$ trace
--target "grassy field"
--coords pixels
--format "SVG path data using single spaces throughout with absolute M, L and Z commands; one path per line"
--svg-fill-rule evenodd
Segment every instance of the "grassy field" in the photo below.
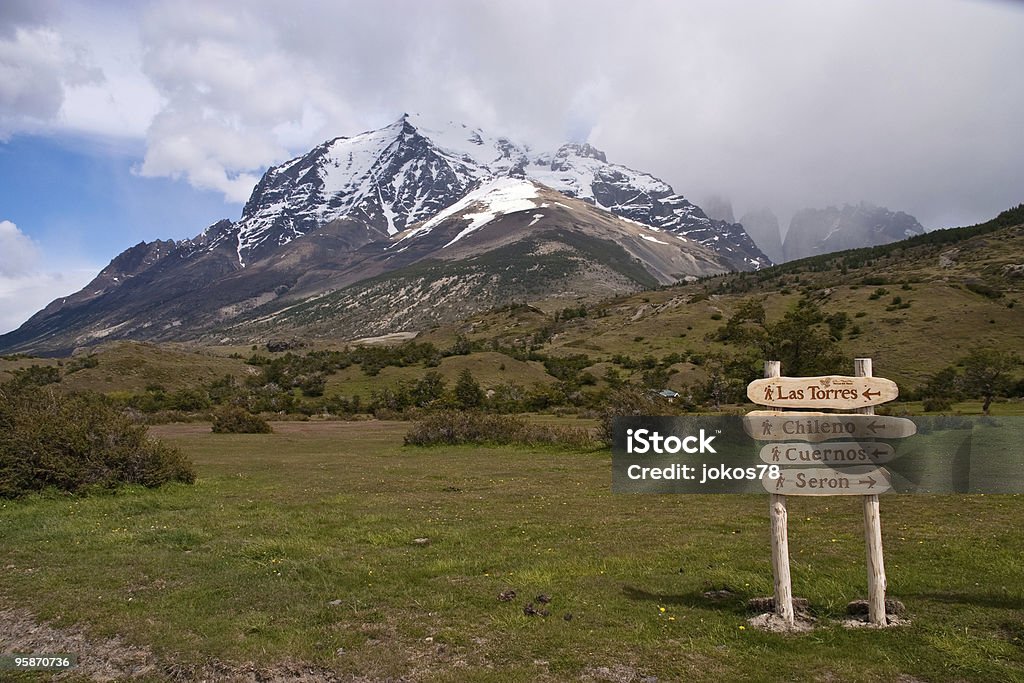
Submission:
M 790 534 L 795 594 L 810 599 L 820 626 L 806 635 L 762 633 L 747 625 L 746 600 L 772 593 L 766 497 L 749 496 L 612 496 L 609 453 L 472 447 L 423 449 L 402 446 L 406 423 L 278 423 L 271 435 L 214 435 L 203 425 L 157 427 L 153 433 L 181 446 L 196 461 L 199 482 L 90 498 L 40 497 L 0 503 L 0 608 L 23 608 L 56 628 L 82 627 L 89 638 L 120 636 L 126 644 L 149 647 L 166 673 L 201 665 L 273 667 L 299 661 L 344 680 L 514 681 L 557 680 L 675 680 L 1024 681 L 1024 496 L 892 496 L 881 499 L 890 594 L 906 603 L 911 624 L 882 631 L 844 629 L 831 621 L 866 592 L 861 512 L 857 499 L 791 500 Z M 550 617 L 524 615 L 522 606 L 543 592 L 551 596 Z M 729 589 L 724 600 L 703 597 L 710 589 Z M 497 600 L 507 588 L 518 592 L 510 603 Z
M 204 349 L 188 348 L 183 345 L 120 341 L 100 345 L 90 351 L 97 361 L 97 365 L 68 373 L 68 367 L 74 359 L 38 358 L 0 358 L 0 382 L 11 379 L 16 371 L 35 365 L 63 368 L 62 387 L 70 391 L 122 392 L 127 391 L 141 392 L 148 385 L 159 385 L 169 391 L 182 388 L 193 388 L 230 374 L 237 377 L 243 377 L 251 373 L 251 367 L 240 360 L 215 355 Z

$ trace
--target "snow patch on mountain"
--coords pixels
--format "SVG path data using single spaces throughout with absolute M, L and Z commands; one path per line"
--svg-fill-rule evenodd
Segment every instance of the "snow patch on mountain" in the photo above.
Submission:
M 480 205 L 481 211 L 464 214 L 461 218 L 470 220 L 470 224 L 443 247 L 446 248 L 500 216 L 521 211 L 534 210 L 538 204 L 532 200 L 538 197 L 537 189 L 531 182 L 507 178 L 502 178 L 489 184 L 486 194 L 472 203 Z
M 480 186 L 455 203 L 435 216 L 400 236 L 395 244 L 425 235 L 442 223 L 455 217 L 471 222 L 443 247 L 447 247 L 492 221 L 500 216 L 521 211 L 532 210 L 538 208 L 538 189 L 532 182 L 516 178 L 504 177 L 495 179 Z

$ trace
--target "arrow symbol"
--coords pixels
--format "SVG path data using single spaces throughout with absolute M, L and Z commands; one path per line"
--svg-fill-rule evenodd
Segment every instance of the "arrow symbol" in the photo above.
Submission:
M 878 430 L 883 428 L 883 425 L 879 424 L 873 421 L 867 425 L 868 430 L 869 428 L 874 434 Z
M 885 454 L 885 451 L 881 451 L 877 449 L 872 452 L 873 456 L 877 457 Z
M 876 396 L 880 396 L 881 394 L 880 390 L 876 390 L 873 392 L 870 389 L 863 393 L 863 396 L 868 399 L 870 399 L 872 392 Z
M 868 479 L 862 479 L 857 483 L 863 484 L 867 483 L 869 489 L 873 488 L 876 482 L 876 480 L 872 477 L 868 477 Z

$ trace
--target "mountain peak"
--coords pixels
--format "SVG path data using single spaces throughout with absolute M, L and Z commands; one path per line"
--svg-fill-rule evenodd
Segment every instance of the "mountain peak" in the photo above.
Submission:
M 824 209 L 804 209 L 794 214 L 783 244 L 786 261 L 814 255 L 847 249 L 885 244 L 926 232 L 914 216 L 901 211 L 895 211 L 863 201 L 856 204 L 845 204 L 841 207 L 830 206 Z
M 451 121 L 434 121 L 418 114 L 403 113 L 397 120 L 383 128 L 325 142 L 304 155 L 269 169 L 256 187 L 237 226 L 239 265 L 262 259 L 281 246 L 336 219 L 345 218 L 362 223 L 375 233 L 394 235 L 433 217 L 488 180 L 505 177 L 534 180 L 568 196 L 576 197 L 616 215 L 690 237 L 726 255 L 737 268 L 758 267 L 770 263 L 738 225 L 713 221 L 657 177 L 608 162 L 606 154 L 589 143 L 567 143 L 552 154 L 533 155 L 528 146 L 465 124 Z
M 606 155 L 603 151 L 599 150 L 588 143 L 568 143 L 561 146 L 555 155 L 556 159 L 572 156 L 595 159 L 603 163 L 608 163 Z

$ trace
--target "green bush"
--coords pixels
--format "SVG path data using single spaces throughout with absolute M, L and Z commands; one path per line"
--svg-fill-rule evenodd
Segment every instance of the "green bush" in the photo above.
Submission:
M 949 398 L 939 397 L 928 397 L 923 400 L 923 409 L 927 412 L 940 412 L 950 410 L 953 404 Z
M 269 423 L 261 417 L 237 406 L 227 406 L 215 412 L 212 429 L 213 433 L 271 433 L 272 429 Z
M 629 385 L 610 393 L 605 407 L 599 413 L 598 438 L 609 446 L 612 442 L 614 417 L 678 415 L 680 412 L 679 408 L 670 403 L 655 392 Z
M 508 415 L 491 414 L 474 411 L 443 411 L 428 416 L 414 424 L 405 438 L 406 445 L 425 446 L 472 444 L 495 445 L 554 445 L 572 448 L 584 448 L 597 446 L 587 430 L 545 426 L 531 424 L 520 418 Z
M 43 386 L 50 384 L 57 383 L 61 381 L 60 371 L 57 367 L 33 365 L 30 367 L 13 371 L 14 378 L 11 382 L 21 387 L 30 386 Z
M 30 492 L 51 488 L 69 492 L 85 492 L 94 488 L 111 489 L 124 484 L 136 484 L 153 487 L 172 481 L 192 483 L 196 477 L 191 462 L 177 449 L 147 436 L 145 426 L 134 423 L 109 400 L 96 393 L 65 395 L 46 387 L 29 386 L 10 382 L 0 386 L 0 498 L 15 498 Z
M 968 290 L 991 299 L 997 299 L 1003 297 L 1004 293 L 996 287 L 993 287 L 982 282 L 970 281 L 964 284 Z
M 65 374 L 69 375 L 84 369 L 99 367 L 99 359 L 94 355 L 83 355 L 72 359 L 65 365 Z

